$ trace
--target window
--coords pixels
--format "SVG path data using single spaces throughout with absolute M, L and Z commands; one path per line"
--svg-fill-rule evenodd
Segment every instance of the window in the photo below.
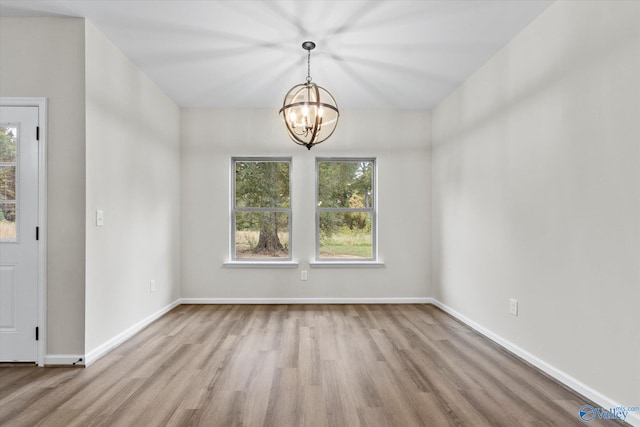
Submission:
M 376 260 L 376 238 L 375 159 L 361 159 L 357 158 L 341 159 L 324 159 L 318 158 L 316 166 L 317 175 L 316 226 L 316 260 Z
M 231 259 L 236 260 L 263 260 L 268 259 L 291 260 L 291 241 L 290 158 L 233 158 L 232 163 L 232 226 Z

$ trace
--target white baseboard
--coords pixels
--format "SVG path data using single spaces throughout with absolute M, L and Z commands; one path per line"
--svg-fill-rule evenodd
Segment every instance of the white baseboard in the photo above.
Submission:
M 628 415 L 626 420 L 625 421 L 629 424 L 635 427 L 640 427 L 640 413 L 638 412 L 633 412 Z
M 78 354 L 49 354 L 45 356 L 45 360 L 44 362 L 45 366 L 60 366 L 64 365 L 81 366 L 85 365 L 84 359 L 84 355 Z
M 634 413 L 630 413 L 625 421 L 629 424 L 635 427 L 640 427 L 640 413 L 638 412 L 632 412 Z
M 116 347 L 134 335 L 160 317 L 180 304 L 180 300 L 179 299 L 159 310 L 120 333 L 101 345 L 87 353 L 85 359 L 85 365 L 87 367 Z
M 602 394 L 544 361 L 535 356 L 518 346 L 503 338 L 486 328 L 437 300 L 438 299 L 432 298 L 432 304 L 454 317 L 473 329 L 529 363 L 552 377 L 566 386 L 606 409 L 624 406 Z M 627 417 L 626 422 L 636 427 L 640 427 L 640 412 L 630 412 Z M 637 406 L 638 402 L 628 402 L 626 403 Z M 578 414 L 576 412 L 576 419 L 579 420 Z
M 275 304 L 428 304 L 433 302 L 433 299 L 428 297 L 400 297 L 398 298 L 184 298 L 180 299 L 180 304 Z

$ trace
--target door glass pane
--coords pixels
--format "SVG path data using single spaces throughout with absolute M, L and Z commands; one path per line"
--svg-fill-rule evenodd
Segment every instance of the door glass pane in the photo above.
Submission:
M 16 143 L 17 127 L 9 125 L 5 125 L 0 127 L 0 163 L 4 163 L 7 162 L 11 163 L 15 163 L 16 159 Z
M 0 166 L 0 201 L 16 201 L 16 166 Z
M 5 240 L 16 241 L 16 225 L 15 204 L 11 203 L 0 203 L 0 239 Z
M 373 254 L 372 221 L 373 217 L 372 213 L 366 212 L 321 212 L 319 224 L 320 228 L 320 249 L 319 254 L 320 258 L 336 259 L 345 258 L 352 258 L 373 259 Z
M 16 214 L 17 186 L 16 182 L 17 172 L 17 127 L 14 125 L 2 125 L 0 128 L 0 240 L 7 241 L 16 241 Z

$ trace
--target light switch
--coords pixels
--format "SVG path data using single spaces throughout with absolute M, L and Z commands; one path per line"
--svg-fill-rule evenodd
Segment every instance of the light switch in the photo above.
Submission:
M 100 227 L 104 225 L 104 214 L 103 210 L 97 210 L 96 213 L 96 226 Z

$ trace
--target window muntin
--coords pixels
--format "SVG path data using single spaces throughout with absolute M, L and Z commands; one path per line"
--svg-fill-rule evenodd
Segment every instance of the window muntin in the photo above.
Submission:
M 291 260 L 291 211 L 290 180 L 291 158 L 232 158 L 232 212 L 231 255 L 232 260 Z
M 327 159 L 319 158 L 316 162 L 317 189 L 316 194 L 316 259 L 348 261 L 377 260 L 376 240 L 375 179 L 375 158 L 333 158 Z
M 0 127 L 0 241 L 7 242 L 17 242 L 17 225 L 16 221 L 17 199 L 18 187 L 17 183 L 18 169 L 18 146 L 17 142 L 18 130 L 17 125 L 13 124 L 2 124 Z

